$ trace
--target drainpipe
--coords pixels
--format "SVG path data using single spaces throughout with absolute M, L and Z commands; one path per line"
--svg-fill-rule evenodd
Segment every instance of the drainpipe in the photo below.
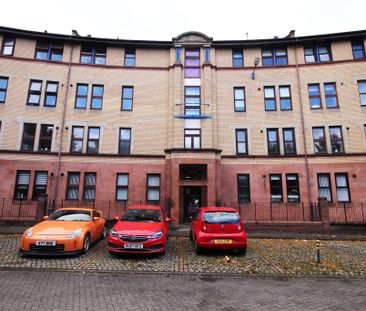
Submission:
M 297 80 L 299 97 L 300 108 L 301 118 L 302 130 L 302 134 L 304 145 L 304 155 L 306 171 L 306 178 L 308 194 L 308 201 L 310 204 L 311 200 L 311 195 L 310 178 L 308 158 L 307 147 L 305 131 L 304 114 L 303 108 L 302 93 L 301 82 L 299 68 L 297 52 L 298 41 L 296 38 L 296 44 L 294 48 L 296 67 Z
M 70 81 L 71 69 L 71 64 L 74 45 L 73 47 L 72 37 L 70 37 L 71 48 L 69 60 L 68 65 L 68 71 L 66 85 L 66 90 L 64 98 L 64 104 L 62 117 L 61 124 L 60 141 L 58 151 L 56 167 L 55 178 L 55 182 L 53 190 L 53 194 L 51 195 L 50 202 L 56 198 L 57 194 L 57 190 L 59 182 L 59 176 L 61 157 L 63 142 L 64 131 L 65 125 L 65 121 L 67 105 Z

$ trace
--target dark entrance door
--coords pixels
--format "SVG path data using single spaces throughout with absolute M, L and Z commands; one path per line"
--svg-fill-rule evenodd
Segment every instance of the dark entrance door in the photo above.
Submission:
M 194 215 L 197 209 L 202 206 L 202 187 L 200 186 L 184 186 L 183 189 L 183 207 L 184 205 L 183 221 L 186 222 L 190 221 L 190 217 Z

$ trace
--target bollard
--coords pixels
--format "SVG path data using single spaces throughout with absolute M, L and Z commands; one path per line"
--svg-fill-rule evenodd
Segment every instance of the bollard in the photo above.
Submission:
M 321 262 L 320 255 L 320 242 L 321 241 L 317 240 L 316 249 L 317 247 L 317 263 L 320 263 Z

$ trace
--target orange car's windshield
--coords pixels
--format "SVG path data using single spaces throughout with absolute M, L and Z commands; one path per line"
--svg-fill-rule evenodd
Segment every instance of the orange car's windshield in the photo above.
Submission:
M 58 210 L 49 216 L 48 220 L 65 221 L 81 221 L 88 222 L 91 220 L 91 216 L 90 212 L 86 211 L 74 210 Z

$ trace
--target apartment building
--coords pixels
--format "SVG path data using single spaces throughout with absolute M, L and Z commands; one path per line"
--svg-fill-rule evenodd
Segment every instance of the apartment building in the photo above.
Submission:
M 219 41 L 198 32 L 183 33 L 169 41 L 156 41 L 105 39 L 79 35 L 75 30 L 71 36 L 0 27 L 0 197 L 15 200 L 36 200 L 45 193 L 49 200 L 75 202 L 98 202 L 106 200 L 131 204 L 157 204 L 169 208 L 174 223 L 181 223 L 189 219 L 191 209 L 200 206 L 225 205 L 236 206 L 253 202 L 315 202 L 320 196 L 331 202 L 366 202 L 366 69 L 365 46 L 366 30 L 296 38 L 294 30 L 285 38 Z

